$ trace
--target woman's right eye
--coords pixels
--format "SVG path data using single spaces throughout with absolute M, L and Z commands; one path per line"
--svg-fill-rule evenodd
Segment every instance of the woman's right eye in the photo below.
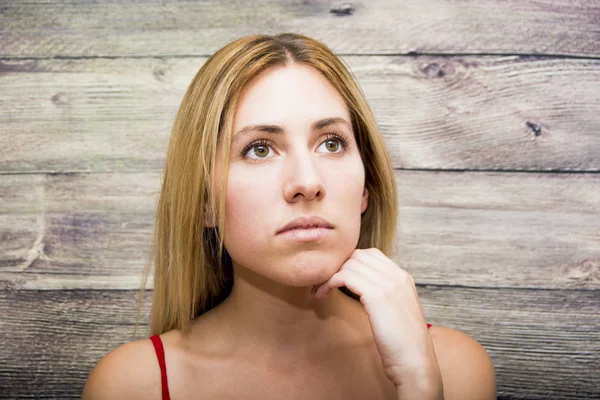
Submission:
M 257 146 L 253 146 L 253 147 L 254 150 L 251 152 L 259 158 L 265 158 L 269 153 L 269 147 L 266 145 L 255 145 Z
M 248 144 L 242 152 L 242 156 L 243 156 L 252 160 L 257 160 L 269 158 L 268 156 L 271 152 L 271 148 L 270 144 L 264 141 L 259 141 Z

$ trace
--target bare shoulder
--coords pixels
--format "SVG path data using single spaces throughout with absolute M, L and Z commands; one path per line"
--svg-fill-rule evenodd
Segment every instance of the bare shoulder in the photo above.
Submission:
M 463 400 L 474 399 L 496 399 L 496 383 L 494 367 L 490 358 L 485 349 L 473 337 L 454 329 L 441 326 L 432 326 L 430 330 L 443 382 L 445 400 L 459 399 Z
M 144 339 L 123 344 L 112 350 L 98 362 L 90 374 L 85 385 L 82 396 L 82 400 L 125 399 L 161 399 L 161 391 L 160 370 L 153 345 L 150 339 Z

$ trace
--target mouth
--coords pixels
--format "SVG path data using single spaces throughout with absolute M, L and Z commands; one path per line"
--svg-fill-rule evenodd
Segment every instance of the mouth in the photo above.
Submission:
M 300 242 L 318 242 L 330 235 L 334 228 L 334 226 L 325 219 L 314 214 L 313 216 L 301 217 L 294 219 L 277 232 L 277 235 L 289 240 Z
M 300 242 L 316 242 L 321 240 L 325 238 L 330 235 L 334 228 L 318 227 L 310 227 L 306 228 L 294 228 L 283 231 L 278 235 L 287 239 Z
M 277 234 L 281 234 L 289 231 L 296 230 L 326 229 L 332 229 L 335 227 L 325 219 L 318 216 L 312 216 L 308 217 L 301 217 L 297 218 L 290 222 L 277 232 Z

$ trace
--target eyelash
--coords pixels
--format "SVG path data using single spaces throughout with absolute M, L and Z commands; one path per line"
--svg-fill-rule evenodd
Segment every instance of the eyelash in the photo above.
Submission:
M 250 143 L 246 146 L 244 148 L 241 152 L 241 157 L 246 157 L 247 153 L 254 147 L 261 145 L 264 146 L 269 146 L 275 148 L 277 147 L 270 140 L 264 139 L 260 139 Z M 343 149 L 345 149 L 349 146 L 350 142 L 345 136 L 340 133 L 328 133 L 325 138 L 320 144 L 320 145 L 330 140 L 335 139 L 339 141 Z M 256 162 L 255 159 L 250 159 L 251 161 Z

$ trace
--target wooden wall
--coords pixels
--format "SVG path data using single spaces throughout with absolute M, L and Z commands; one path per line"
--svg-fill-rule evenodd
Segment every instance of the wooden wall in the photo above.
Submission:
M 397 171 L 400 201 L 396 260 L 414 275 L 428 322 L 460 329 L 476 338 L 488 351 L 496 367 L 499 399 L 600 398 L 600 3 L 596 0 L 436 0 L 351 2 L 348 8 L 326 1 L 265 1 L 259 6 L 243 0 L 193 2 L 125 1 L 113 2 L 4 1 L 0 2 L 0 369 L 0 398 L 77 398 L 93 365 L 112 348 L 130 340 L 136 313 L 136 295 L 151 230 L 167 143 L 176 110 L 193 75 L 214 51 L 244 34 L 295 31 L 326 42 L 348 62 L 365 91 L 382 129 Z M 142 315 L 148 317 L 150 291 Z

